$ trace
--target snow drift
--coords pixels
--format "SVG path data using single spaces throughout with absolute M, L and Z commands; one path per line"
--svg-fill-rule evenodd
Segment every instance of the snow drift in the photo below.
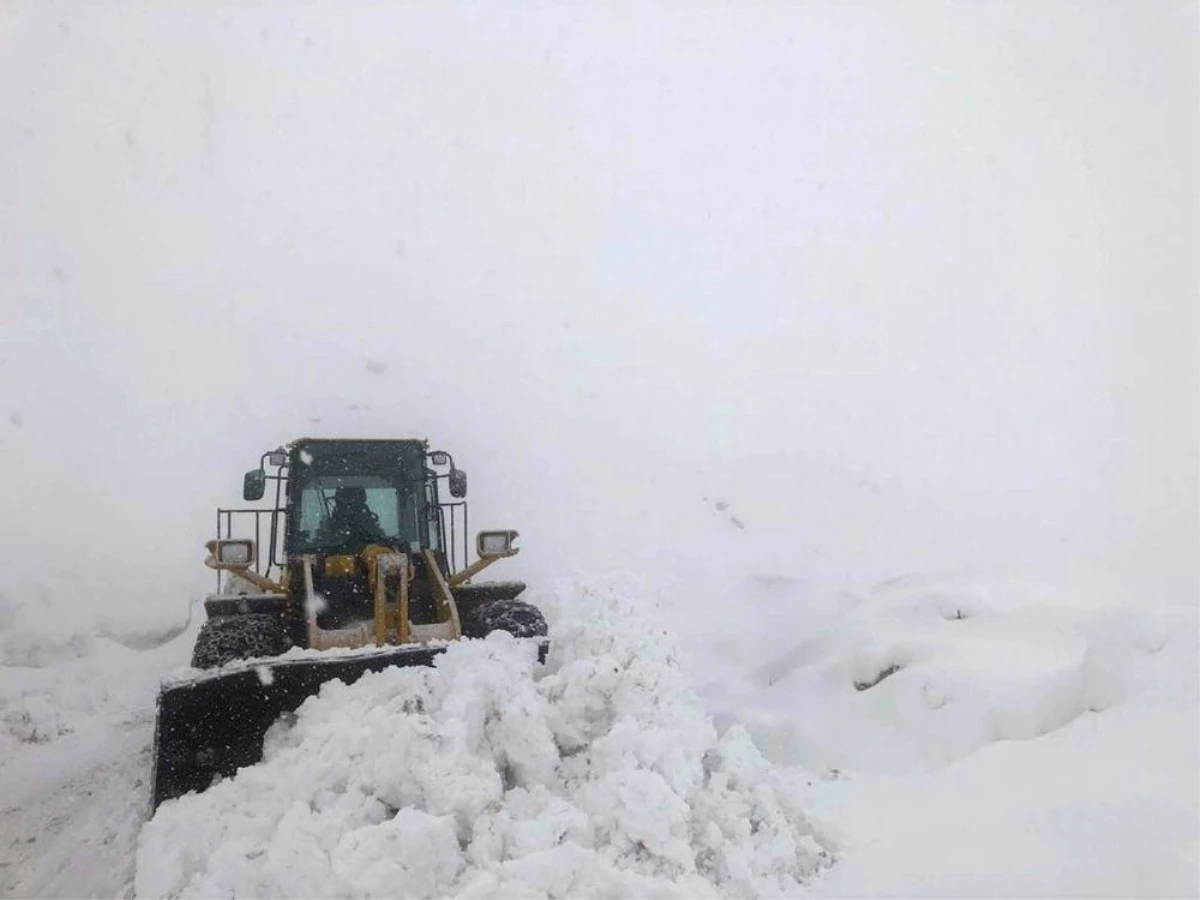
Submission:
M 806 782 L 797 771 L 767 763 L 740 726 L 718 734 L 681 672 L 672 639 L 633 607 L 620 584 L 573 588 L 555 619 L 551 657 L 540 667 L 534 647 L 502 635 L 452 646 L 434 668 L 396 669 L 365 676 L 351 687 L 334 681 L 268 734 L 263 762 L 206 791 L 164 804 L 139 838 L 136 888 L 139 896 L 689 896 L 765 896 L 797 893 L 804 879 L 830 861 L 830 854 L 801 812 Z
M 813 895 L 828 897 L 1160 897 L 1197 896 L 1200 853 L 1200 634 L 1195 600 L 1183 603 L 1106 583 L 1065 585 L 983 573 L 918 574 L 830 591 L 786 577 L 732 577 L 709 588 L 755 611 L 721 631 L 702 616 L 685 616 L 687 593 L 668 594 L 700 694 L 717 721 L 739 721 L 768 759 L 799 766 L 816 775 L 804 808 L 837 841 L 838 862 L 807 887 Z

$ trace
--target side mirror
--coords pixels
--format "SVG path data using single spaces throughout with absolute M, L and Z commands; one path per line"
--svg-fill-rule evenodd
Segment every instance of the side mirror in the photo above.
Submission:
M 467 475 L 464 470 L 456 469 L 450 471 L 448 478 L 449 490 L 452 497 L 457 498 L 462 498 L 466 496 L 467 490 Z
M 260 469 L 248 471 L 244 476 L 243 495 L 244 500 L 249 501 L 255 501 L 259 500 L 264 496 L 266 484 L 266 475 L 264 471 Z

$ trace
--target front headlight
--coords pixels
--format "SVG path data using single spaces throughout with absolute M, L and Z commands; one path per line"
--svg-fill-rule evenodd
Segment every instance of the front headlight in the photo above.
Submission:
M 518 536 L 518 532 L 511 530 L 504 530 L 500 531 L 480 531 L 477 536 L 477 553 L 481 558 L 510 556 L 516 553 L 518 548 L 513 547 L 513 543 Z
M 229 540 L 214 540 L 207 542 L 206 546 L 210 554 L 205 564 L 213 568 L 221 568 L 234 570 L 247 568 L 252 564 L 255 558 L 255 545 L 252 539 L 231 539 Z

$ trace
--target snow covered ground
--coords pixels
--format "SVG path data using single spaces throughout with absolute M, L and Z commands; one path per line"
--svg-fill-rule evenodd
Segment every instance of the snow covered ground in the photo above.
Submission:
M 5 896 L 124 896 L 130 892 L 134 870 L 133 848 L 147 809 L 155 694 L 160 674 L 187 661 L 194 629 L 148 632 L 136 630 L 101 638 L 73 629 L 95 627 L 90 618 L 54 618 L 43 615 L 55 602 L 47 595 L 36 598 L 46 603 L 15 608 L 11 600 L 3 606 L 4 620 L 0 636 L 0 848 L 0 891 Z
M 742 595 L 768 615 L 718 640 L 692 634 L 696 673 L 710 673 L 700 688 L 719 722 L 742 721 L 770 760 L 799 765 L 818 779 L 805 812 L 836 836 L 839 861 L 809 887 L 818 896 L 1196 896 L 1200 829 L 1200 697 L 1198 693 L 1197 610 L 1195 604 L 1160 604 L 1137 594 L 1117 596 L 962 575 L 899 578 L 864 590 L 820 592 L 786 579 L 757 579 Z
M 145 827 L 154 692 L 160 676 L 186 662 L 194 628 L 137 640 L 59 635 L 35 640 L 36 625 L 9 606 L 4 626 L 0 714 L 0 820 L 5 841 L 0 886 L 5 896 L 120 896 L 306 896 L 755 896 L 1196 896 L 1199 828 L 1197 607 L 964 575 L 909 577 L 871 586 L 830 590 L 785 577 L 740 574 L 656 583 L 635 574 L 574 578 L 532 592 L 551 617 L 556 649 L 543 669 L 520 644 L 499 638 L 458 648 L 435 670 L 393 671 L 329 689 L 271 735 L 266 761 L 205 793 L 165 804 Z

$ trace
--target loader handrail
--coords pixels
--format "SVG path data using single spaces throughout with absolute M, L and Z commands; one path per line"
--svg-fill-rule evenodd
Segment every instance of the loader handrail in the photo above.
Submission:
M 273 566 L 283 567 L 282 562 L 276 558 L 279 529 L 277 525 L 279 516 L 286 516 L 286 508 L 217 508 L 217 539 L 231 539 L 235 537 L 233 530 L 234 516 L 239 516 L 238 522 L 244 521 L 241 517 L 253 516 L 254 524 L 255 558 L 253 568 L 265 577 L 269 577 Z M 272 517 L 270 533 L 271 545 L 267 552 L 267 566 L 265 571 L 261 570 L 261 552 L 262 517 L 268 515 Z M 222 573 L 218 570 L 217 594 L 221 592 L 222 581 Z

